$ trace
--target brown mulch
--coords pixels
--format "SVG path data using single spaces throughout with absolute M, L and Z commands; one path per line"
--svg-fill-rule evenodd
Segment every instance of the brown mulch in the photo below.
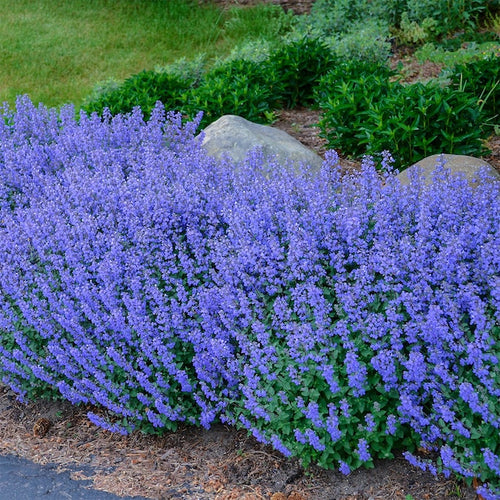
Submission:
M 41 464 L 57 464 L 60 471 L 69 470 L 74 479 L 92 480 L 93 488 L 124 496 L 141 496 L 154 499 L 178 498 L 196 500 L 254 500 L 261 499 L 284 500 L 383 500 L 387 499 L 404 500 L 409 494 L 415 499 L 443 499 L 457 497 L 468 500 L 477 498 L 473 490 L 455 479 L 436 478 L 412 466 L 403 458 L 399 456 L 392 460 L 377 461 L 374 470 L 356 470 L 348 476 L 314 467 L 304 471 L 297 459 L 288 459 L 240 431 L 218 424 L 207 430 L 183 426 L 175 432 L 168 432 L 161 436 L 146 436 L 137 432 L 127 436 L 113 434 L 96 427 L 87 420 L 86 412 L 89 408 L 73 406 L 67 402 L 38 401 L 25 405 L 17 401 L 15 395 L 5 387 L 0 389 L 0 454 L 14 454 Z
M 500 135 L 494 135 L 490 137 L 488 143 L 487 141 L 487 146 L 491 153 L 482 158 L 491 165 L 500 173 Z

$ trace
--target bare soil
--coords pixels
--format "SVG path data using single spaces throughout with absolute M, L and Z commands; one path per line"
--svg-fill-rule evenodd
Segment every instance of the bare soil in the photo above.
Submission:
M 346 476 L 334 471 L 326 471 L 315 467 L 305 470 L 297 459 L 287 459 L 243 432 L 218 424 L 207 430 L 182 426 L 178 431 L 160 436 L 147 436 L 137 433 L 127 436 L 115 435 L 94 426 L 86 417 L 87 407 L 73 406 L 67 402 L 36 401 L 26 405 L 19 402 L 8 388 L 0 386 L 0 454 L 14 454 L 41 464 L 57 464 L 60 470 L 70 470 L 74 479 L 91 479 L 94 488 L 123 496 L 140 496 L 153 499 L 282 500 L 368 500 L 405 499 L 426 500 L 453 498 L 472 500 L 477 498 L 474 489 L 455 479 L 437 478 L 412 466 L 401 455 L 389 460 L 377 461 L 374 469 L 360 469 Z M 318 134 L 319 111 L 300 108 L 280 111 L 273 126 L 283 129 L 323 157 L 326 149 L 325 141 Z M 407 67 L 408 78 L 425 78 L 441 70 L 437 66 L 419 65 L 409 58 L 399 57 Z M 308 12 L 313 0 L 271 0 L 297 13 Z M 493 153 L 484 159 L 500 171 L 500 137 L 493 137 L 489 143 Z M 259 0 L 211 0 L 230 5 L 246 5 Z M 358 163 L 341 157 L 341 165 L 347 170 L 360 168 Z

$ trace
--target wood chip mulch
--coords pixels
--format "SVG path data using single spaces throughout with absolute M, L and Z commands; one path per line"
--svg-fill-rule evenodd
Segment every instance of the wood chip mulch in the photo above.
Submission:
M 41 464 L 56 464 L 59 471 L 70 471 L 72 478 L 92 481 L 92 487 L 121 496 L 140 496 L 153 499 L 232 500 L 320 500 L 324 499 L 351 500 L 404 500 L 409 494 L 415 499 L 442 499 L 459 497 L 464 500 L 476 499 L 473 489 L 454 479 L 436 478 L 412 466 L 399 456 L 392 460 L 377 461 L 374 470 L 359 469 L 347 476 L 313 467 L 305 471 L 297 459 L 287 459 L 269 447 L 261 445 L 244 432 L 218 424 L 207 430 L 184 426 L 160 436 L 147 436 L 137 432 L 127 436 L 113 434 L 96 427 L 85 416 L 90 408 L 72 406 L 69 402 L 39 401 L 22 405 L 8 388 L 0 387 L 0 454 L 13 454 Z

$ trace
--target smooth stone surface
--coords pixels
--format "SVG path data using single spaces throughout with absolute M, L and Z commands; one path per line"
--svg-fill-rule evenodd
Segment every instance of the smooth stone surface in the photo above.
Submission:
M 416 168 L 421 167 L 426 184 L 430 184 L 432 180 L 432 174 L 438 164 L 444 159 L 445 161 L 444 167 L 455 174 L 463 174 L 470 184 L 475 184 L 474 179 L 483 167 L 492 178 L 500 181 L 500 175 L 495 168 L 488 163 L 480 159 L 463 155 L 437 154 L 425 158 L 398 174 L 397 178 L 400 180 L 401 184 L 406 185 L 410 184 L 409 172 Z
M 236 162 L 244 161 L 248 153 L 256 148 L 262 148 L 263 155 L 271 157 L 284 166 L 290 161 L 297 167 L 302 163 L 307 164 L 312 172 L 318 172 L 323 162 L 322 158 L 284 131 L 268 126 L 257 124 L 235 115 L 225 115 L 209 125 L 204 131 L 203 145 L 209 155 L 219 159 L 227 154 Z

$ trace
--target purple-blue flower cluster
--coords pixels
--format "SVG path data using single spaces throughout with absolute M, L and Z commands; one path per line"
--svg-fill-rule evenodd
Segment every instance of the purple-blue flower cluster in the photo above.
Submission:
M 475 187 L 437 165 L 433 184 L 427 185 L 418 176 L 405 188 L 391 172 L 381 178 L 371 159 L 365 159 L 361 173 L 341 177 L 335 152 L 330 152 L 320 172 L 313 175 L 305 166 L 298 174 L 255 151 L 243 162 L 217 161 L 205 155 L 194 123 L 182 125 L 181 118 L 157 106 L 146 123 L 138 111 L 126 116 L 75 116 L 71 107 L 57 111 L 34 107 L 26 97 L 18 99 L 16 113 L 4 109 L 0 125 L 0 371 L 4 381 L 24 397 L 56 393 L 74 403 L 87 403 L 107 409 L 108 419 L 91 412 L 90 420 L 114 432 L 173 430 L 179 420 L 208 427 L 217 420 L 242 427 L 283 453 L 347 473 L 403 446 L 411 461 L 417 446 L 439 450 L 444 471 L 481 479 L 483 493 L 494 496 L 499 493 L 500 419 L 500 184 L 484 179 Z M 420 462 L 430 471 L 437 466 Z

